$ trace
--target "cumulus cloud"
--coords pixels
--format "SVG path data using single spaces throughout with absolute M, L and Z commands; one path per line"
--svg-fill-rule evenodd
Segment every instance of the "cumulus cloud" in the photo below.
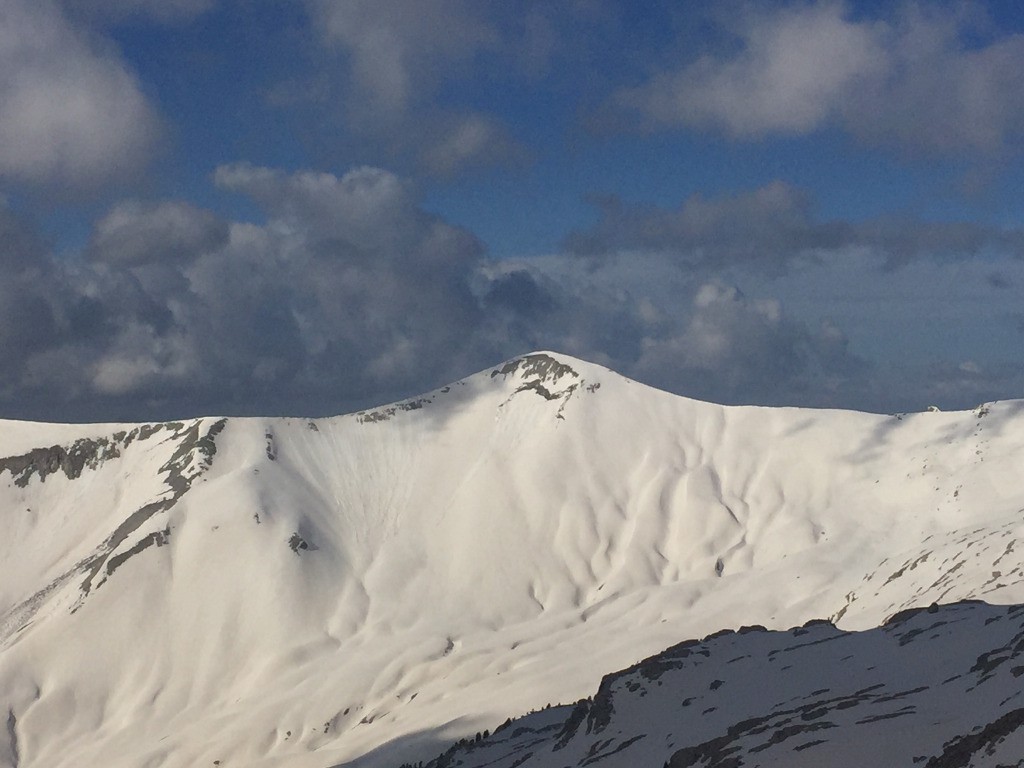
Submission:
M 119 330 L 109 347 L 98 359 L 86 365 L 87 382 L 96 396 L 103 397 L 115 397 L 129 396 L 134 399 L 152 390 L 180 390 L 184 384 L 197 378 L 201 369 L 186 335 L 179 332 L 161 334 L 151 325 L 133 322 Z
M 198 264 L 193 276 L 198 291 L 216 291 L 227 280 L 246 286 L 252 297 L 275 291 L 275 300 L 259 303 L 289 309 L 283 317 L 268 318 L 276 333 L 300 334 L 297 339 L 288 339 L 285 349 L 303 349 L 310 364 L 305 372 L 311 386 L 321 376 L 333 376 L 368 395 L 376 387 L 447 368 L 465 349 L 464 343 L 479 316 L 479 305 L 469 289 L 469 274 L 482 255 L 482 247 L 473 235 L 421 210 L 407 185 L 392 174 L 373 168 L 359 168 L 341 177 L 311 173 L 285 174 L 245 165 L 218 168 L 217 183 L 255 198 L 271 217 L 265 228 L 234 228 L 231 244 L 221 257 Z
M 683 263 L 669 255 L 610 252 L 598 260 L 554 255 L 499 262 L 489 268 L 488 319 L 504 318 L 501 334 L 520 346 L 559 349 L 609 366 L 637 379 L 674 392 L 719 402 L 816 405 L 886 412 L 920 410 L 933 403 L 945 408 L 969 408 L 984 400 L 1020 397 L 1024 371 L 1013 342 L 1022 328 L 1018 294 L 1003 287 L 1024 281 L 1024 261 L 1014 255 L 985 252 L 955 259 L 918 258 L 892 270 L 881 269 L 883 258 L 861 247 L 836 258 L 810 259 L 781 277 L 751 266 Z
M 390 172 L 370 167 L 357 168 L 340 177 L 330 173 L 302 172 L 291 174 L 243 163 L 218 167 L 214 177 L 217 185 L 246 195 L 260 204 L 270 216 L 270 228 L 276 232 L 292 235 L 311 252 L 325 259 L 341 259 L 350 264 L 393 264 L 397 262 L 412 270 L 463 268 L 482 254 L 482 246 L 474 236 L 422 210 L 408 183 Z
M 419 215 L 405 182 L 394 174 L 377 168 L 363 167 L 351 171 L 340 178 L 330 173 L 306 171 L 290 174 L 280 170 L 256 166 L 248 163 L 218 166 L 214 174 L 215 183 L 220 187 L 249 196 L 269 213 L 273 221 L 295 231 L 307 228 L 318 234 L 351 234 L 355 242 L 364 243 L 367 239 L 379 245 L 379 239 L 400 235 L 382 228 L 383 222 L 400 223 Z
M 838 125 L 863 142 L 914 151 L 999 150 L 1020 140 L 1024 126 L 1024 96 L 1013 74 L 1024 66 L 1024 35 L 979 35 L 975 17 L 965 12 L 954 15 L 921 3 L 904 4 L 896 15 L 883 19 L 853 18 L 848 4 L 840 2 L 800 2 L 765 9 L 757 6 L 726 20 L 724 26 L 736 42 L 728 51 L 703 55 L 678 69 L 659 72 L 642 85 L 618 90 L 609 102 L 609 114 L 638 116 L 644 126 L 653 129 L 683 127 L 721 131 L 733 137 L 748 139 L 774 135 L 803 135 L 831 124 Z
M 498 273 L 489 282 L 484 298 L 484 303 L 487 308 L 493 310 L 507 310 L 519 315 L 532 316 L 543 315 L 554 309 L 557 303 L 551 291 L 545 289 L 534 275 L 523 269 L 515 269 L 506 273 Z
M 422 210 L 408 183 L 387 172 L 365 166 L 342 176 L 309 172 L 289 173 L 246 164 L 218 168 L 216 183 L 253 200 L 267 216 L 264 225 L 226 222 L 209 212 L 178 201 L 120 203 L 99 219 L 82 259 L 58 259 L 9 211 L 0 216 L 0 261 L 6 276 L 0 288 L 0 352 L 8 363 L 0 376 L 0 400 L 24 414 L 45 418 L 31 403 L 78 410 L 79 418 L 147 418 L 193 412 L 331 412 L 411 393 L 426 380 L 440 381 L 465 374 L 468 360 L 480 355 L 484 311 L 470 284 L 484 253 L 476 237 Z
M 70 24 L 52 0 L 10 0 L 4 4 L 4 18 L 0 33 L 0 177 L 27 182 L 85 188 L 130 176 L 146 164 L 159 133 L 159 122 L 135 78 L 115 54 L 96 48 L 86 36 Z
M 491 277 L 489 301 L 494 308 L 510 310 L 503 332 L 507 337 L 536 347 L 557 349 L 607 365 L 638 380 L 679 394 L 718 402 L 823 405 L 864 405 L 872 401 L 868 393 L 870 365 L 851 350 L 847 336 L 831 321 L 809 324 L 790 315 L 778 299 L 746 296 L 735 284 L 684 276 L 670 268 L 653 275 L 645 285 L 627 259 L 615 259 L 583 271 L 558 258 L 497 267 Z
M 993 152 L 1018 145 L 1024 134 L 1024 93 L 1013 73 L 1024 66 L 1024 35 L 1017 34 L 975 39 L 979 30 L 968 13 L 951 16 L 930 5 L 907 5 L 905 13 L 886 29 L 887 51 L 885 77 L 867 78 L 861 87 L 852 89 L 842 105 L 840 119 L 853 135 L 867 144 L 892 145 L 915 152 L 973 150 Z
M 734 286 L 712 282 L 699 286 L 694 295 L 689 318 L 683 327 L 663 337 L 645 339 L 635 369 L 638 376 L 658 385 L 676 387 L 684 380 L 691 395 L 699 398 L 731 402 L 784 402 L 799 398 L 819 405 L 828 403 L 840 389 L 848 390 L 853 380 L 859 380 L 867 362 L 849 352 L 847 338 L 834 324 L 824 323 L 816 329 L 785 315 L 780 303 L 773 299 L 749 299 Z

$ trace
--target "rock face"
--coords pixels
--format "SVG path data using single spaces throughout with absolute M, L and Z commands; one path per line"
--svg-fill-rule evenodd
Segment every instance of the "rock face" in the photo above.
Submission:
M 175 449 L 159 470 L 164 486 L 157 497 L 128 514 L 92 551 L 33 594 L 0 614 L 0 643 L 4 643 L 27 628 L 41 605 L 56 591 L 77 580 L 80 594 L 73 598 L 72 612 L 76 611 L 91 591 L 102 584 L 124 563 L 150 546 L 165 546 L 170 534 L 169 527 L 147 533 L 130 545 L 125 545 L 155 516 L 170 510 L 190 488 L 194 480 L 210 467 L 216 450 L 215 437 L 225 427 L 225 419 L 208 424 L 198 420 L 188 425 L 177 423 L 142 425 L 128 431 L 121 430 L 107 437 L 77 439 L 68 446 L 55 445 L 47 448 L 36 448 L 24 454 L 0 459 L 0 478 L 8 471 L 16 488 L 29 490 L 33 483 L 45 484 L 48 476 L 61 472 L 70 481 L 78 480 L 85 471 L 94 472 L 106 463 L 118 459 L 134 443 L 140 444 L 164 433 Z
M 491 736 L 459 743 L 423 765 L 427 768 L 550 768 L 599 764 L 611 768 L 664 764 L 673 768 L 807 767 L 856 768 L 872 765 L 922 765 L 928 768 L 1024 765 L 1024 689 L 1019 678 L 1024 674 L 1024 605 L 997 607 L 979 603 L 960 603 L 904 613 L 877 629 L 850 633 L 824 621 L 783 632 L 752 627 L 683 643 L 603 679 L 594 698 L 506 722 Z
M 1014 699 L 1001 688 L 1014 677 L 1016 645 L 980 633 L 965 673 L 952 651 L 943 680 L 909 681 L 898 664 L 838 662 L 850 675 L 804 689 L 805 680 L 769 676 L 836 662 L 832 652 L 895 615 L 919 634 L 877 629 L 896 654 L 943 648 L 943 627 L 927 630 L 927 613 L 905 619 L 905 610 L 975 598 L 1002 605 L 1024 604 L 1024 478 L 1024 402 L 996 403 L 969 412 L 880 415 L 833 411 L 724 407 L 660 393 L 590 363 L 536 352 L 410 400 L 332 419 L 204 419 L 148 425 L 58 425 L 0 421 L 0 713 L 0 768 L 128 768 L 389 766 L 432 759 L 454 743 L 549 702 L 581 702 L 539 711 L 524 726 L 563 764 L 652 757 L 654 763 L 744 759 L 750 765 L 784 754 L 819 765 L 823 751 L 841 748 L 840 732 L 872 734 L 910 720 L 899 708 L 924 699 L 907 691 L 963 674 L 943 688 L 985 715 L 984 721 L 921 731 L 935 737 L 912 755 L 948 760 L 1015 739 Z M 627 722 L 634 701 L 660 703 L 678 722 L 662 732 Z M 678 640 L 743 625 L 748 629 L 679 648 Z M 787 629 L 824 616 L 834 623 L 807 627 L 818 645 Z M 942 703 L 928 722 L 953 723 L 956 714 Z M 1003 613 L 984 629 L 998 633 L 1016 617 Z M 991 692 L 1008 701 L 993 708 L 978 698 Z M 774 687 L 791 693 L 768 700 L 755 693 Z M 737 669 L 753 682 L 741 688 Z

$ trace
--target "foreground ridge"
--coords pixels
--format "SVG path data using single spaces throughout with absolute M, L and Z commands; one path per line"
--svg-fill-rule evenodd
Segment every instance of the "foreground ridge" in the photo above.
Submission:
M 922 764 L 927 768 L 1021 764 L 1024 753 L 1024 695 L 1018 678 L 1024 673 L 1024 605 L 997 607 L 973 601 L 904 612 L 877 629 L 848 633 L 823 620 L 786 631 L 769 631 L 758 625 L 720 633 L 674 646 L 623 671 L 605 676 L 596 694 L 573 705 L 550 708 L 504 723 L 491 735 L 465 740 L 423 764 L 426 768 L 541 768 L 601 764 L 610 768 L 663 764 L 672 768 L 760 766 L 768 767 L 898 765 Z

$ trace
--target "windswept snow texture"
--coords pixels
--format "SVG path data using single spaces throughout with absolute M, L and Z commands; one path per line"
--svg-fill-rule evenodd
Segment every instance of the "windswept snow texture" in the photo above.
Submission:
M 872 628 L 902 609 L 970 598 L 1005 604 L 1024 603 L 1024 478 L 1024 402 L 995 403 L 969 412 L 885 416 L 846 412 L 716 406 L 667 394 L 566 356 L 538 352 L 409 401 L 332 419 L 209 419 L 154 425 L 53 425 L 0 421 L 0 713 L 9 713 L 0 735 L 0 765 L 41 768 L 230 766 L 292 768 L 393 765 L 432 758 L 453 741 L 549 702 L 572 702 L 590 694 L 599 678 L 686 638 L 750 623 L 781 630 L 817 618 L 832 618 L 845 630 Z

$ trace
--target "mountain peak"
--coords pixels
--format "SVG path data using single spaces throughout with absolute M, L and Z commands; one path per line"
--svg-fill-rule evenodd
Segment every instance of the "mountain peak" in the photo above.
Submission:
M 505 403 L 520 393 L 533 392 L 548 401 L 560 401 L 556 418 L 564 421 L 563 411 L 570 400 L 583 386 L 589 394 L 595 392 L 600 386 L 599 382 L 588 383 L 578 370 L 591 365 L 567 356 L 561 360 L 548 352 L 535 352 L 506 362 L 490 372 L 490 379 L 511 379 L 517 386 Z
M 476 397 L 482 389 L 492 391 L 495 385 L 513 388 L 502 405 L 506 404 L 520 392 L 533 392 L 549 401 L 560 400 L 559 418 L 566 402 L 586 382 L 581 371 L 596 368 L 592 364 L 564 355 L 546 351 L 537 351 L 508 360 L 491 369 L 487 369 L 426 394 L 387 405 L 358 412 L 355 416 L 362 423 L 387 421 L 401 412 L 417 411 L 431 405 L 444 403 L 450 394 L 462 390 L 465 396 Z M 588 391 L 593 392 L 601 386 L 598 382 L 592 382 L 587 385 Z M 471 383 L 478 385 L 461 390 Z
M 511 377 L 521 383 L 515 392 L 532 390 L 550 400 L 570 394 L 584 381 L 581 374 L 571 365 L 558 359 L 546 352 L 536 352 L 507 362 L 491 371 L 490 378 L 494 379 L 500 376 L 506 378 Z
M 538 351 L 508 361 L 491 372 L 490 377 L 516 375 L 532 381 L 557 383 L 567 376 L 578 380 L 581 376 L 570 363 L 561 361 L 554 353 L 543 351 Z M 581 362 L 567 356 L 561 356 L 575 364 Z

